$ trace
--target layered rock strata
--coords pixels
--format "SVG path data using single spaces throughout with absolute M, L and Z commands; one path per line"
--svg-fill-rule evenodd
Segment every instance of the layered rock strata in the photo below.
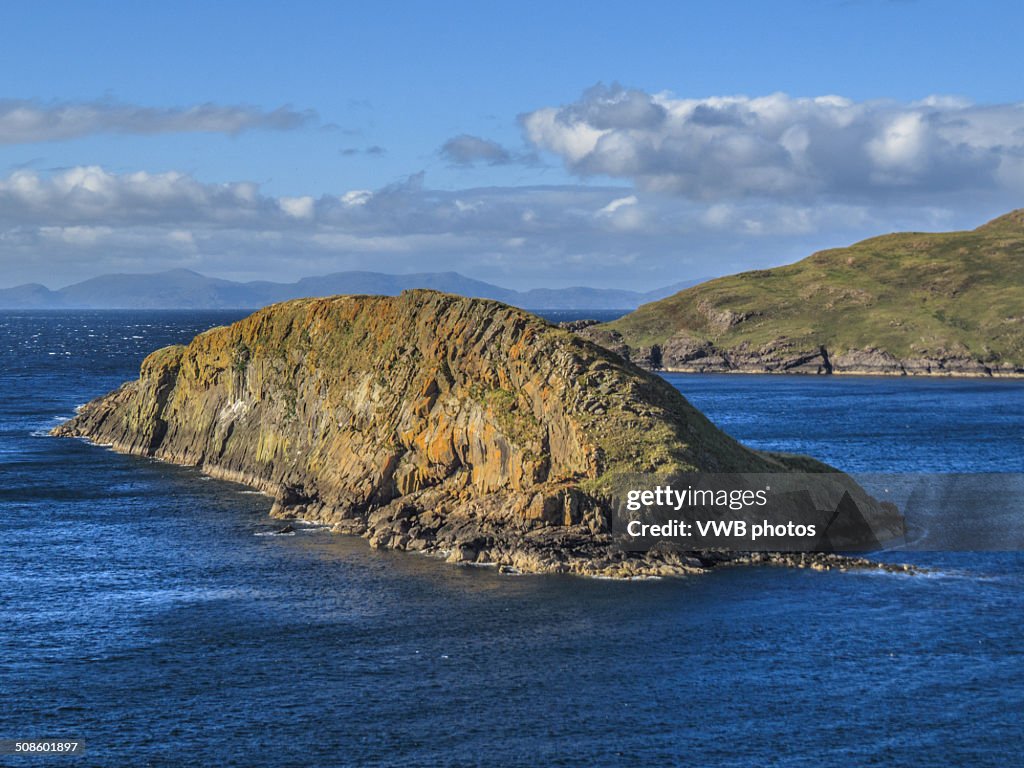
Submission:
M 752 452 L 717 429 L 669 384 L 600 347 L 525 312 L 498 303 L 413 290 L 398 297 L 351 296 L 293 301 L 268 307 L 232 325 L 203 332 L 189 344 L 159 349 L 144 360 L 139 379 L 85 405 L 73 419 L 55 429 L 54 435 L 85 438 L 119 451 L 196 467 L 213 476 L 243 483 L 274 495 L 273 516 L 329 523 L 336 531 L 365 536 L 372 546 L 426 552 L 453 561 L 495 565 L 509 570 L 623 576 L 651 576 L 695 572 L 735 558 L 721 553 L 625 553 L 613 546 L 609 520 L 616 479 L 639 474 L 662 476 L 689 471 L 736 472 L 824 471 L 829 468 L 805 458 Z M 852 563 L 832 555 L 794 555 L 758 561 L 843 568 Z

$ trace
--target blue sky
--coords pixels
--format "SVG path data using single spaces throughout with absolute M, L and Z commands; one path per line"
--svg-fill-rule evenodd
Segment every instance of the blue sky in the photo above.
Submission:
M 675 281 L 792 261 L 820 248 L 891 230 L 968 227 L 1024 203 L 1024 115 L 1019 46 L 1024 7 L 1012 2 L 820 2 L 595 3 L 38 3 L 0 10 L 0 285 L 37 281 L 55 287 L 105 271 L 151 271 L 180 266 L 234 279 L 286 279 L 352 268 L 399 272 L 451 269 L 514 287 L 579 284 L 649 288 Z

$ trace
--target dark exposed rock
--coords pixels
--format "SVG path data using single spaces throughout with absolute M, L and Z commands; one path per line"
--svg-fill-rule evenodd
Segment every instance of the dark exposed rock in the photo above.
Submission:
M 573 332 L 577 332 L 600 323 L 600 321 L 595 319 L 583 319 L 579 320 L 558 322 L 558 327 Z
M 581 330 L 581 335 L 603 346 L 644 369 L 691 373 L 766 373 L 957 376 L 979 377 L 1021 375 L 1022 371 L 1009 364 L 986 364 L 965 355 L 937 353 L 918 357 L 898 358 L 881 349 L 847 350 L 838 354 L 823 347 L 803 347 L 782 337 L 754 349 L 745 343 L 723 351 L 709 340 L 695 337 L 687 332 L 679 332 L 661 346 L 632 348 L 625 344 L 618 333 L 598 326 Z

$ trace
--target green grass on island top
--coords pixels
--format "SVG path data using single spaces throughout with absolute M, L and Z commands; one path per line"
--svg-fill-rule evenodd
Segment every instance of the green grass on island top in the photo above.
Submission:
M 618 332 L 632 348 L 662 343 L 678 333 L 712 341 L 719 349 L 732 349 L 746 342 L 753 349 L 783 338 L 804 346 L 824 346 L 833 351 L 875 348 L 901 358 L 935 354 L 965 354 L 983 362 L 1024 363 L 1024 212 L 1022 208 L 971 231 L 944 233 L 898 233 L 872 238 L 848 247 L 822 251 L 792 265 L 743 273 L 713 280 L 652 303 L 604 327 Z

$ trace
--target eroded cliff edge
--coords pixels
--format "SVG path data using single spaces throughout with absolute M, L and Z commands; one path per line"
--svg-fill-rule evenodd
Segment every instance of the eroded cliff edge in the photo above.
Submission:
M 637 473 L 817 471 L 827 468 L 809 459 L 753 452 L 722 433 L 667 383 L 602 348 L 523 311 L 497 303 L 426 291 L 409 291 L 398 297 L 353 296 L 292 301 L 268 307 L 230 326 L 210 329 L 188 344 L 159 349 L 144 360 L 139 378 L 83 406 L 75 418 L 53 430 L 57 436 L 82 437 L 122 452 L 155 457 L 259 488 L 276 496 L 273 515 L 331 523 L 338 531 L 366 536 L 374 546 L 438 553 L 453 561 L 485 562 L 522 570 L 617 575 L 658 575 L 698 570 L 729 557 L 718 554 L 625 554 L 613 548 L 609 531 L 610 491 L 617 478 Z M 840 564 L 836 557 L 806 555 L 789 558 L 798 564 Z

